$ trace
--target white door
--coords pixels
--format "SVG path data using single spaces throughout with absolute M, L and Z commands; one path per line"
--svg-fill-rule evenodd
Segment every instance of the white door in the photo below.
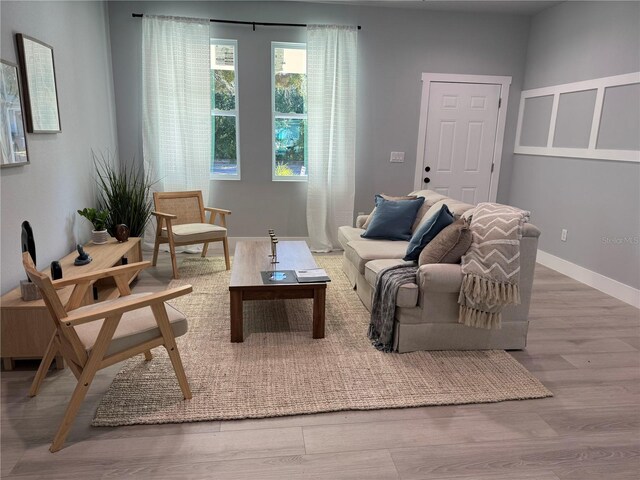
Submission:
M 496 84 L 432 82 L 429 87 L 425 141 L 421 179 L 421 188 L 433 190 L 455 199 L 472 204 L 490 200 L 490 190 L 496 141 L 501 84 Z

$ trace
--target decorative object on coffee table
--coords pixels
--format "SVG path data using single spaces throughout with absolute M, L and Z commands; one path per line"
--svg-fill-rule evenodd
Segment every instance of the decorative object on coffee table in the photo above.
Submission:
M 105 244 L 109 238 L 109 234 L 106 228 L 106 223 L 109 216 L 109 212 L 105 210 L 98 210 L 94 208 L 85 208 L 82 210 L 78 210 L 77 213 L 86 218 L 93 224 L 94 229 L 92 232 L 92 242 L 95 244 Z
M 124 242 L 128 240 L 130 233 L 130 231 L 126 224 L 119 224 L 115 226 L 115 237 L 118 242 Z
M 86 253 L 82 246 L 78 244 L 76 247 L 76 249 L 79 255 L 78 256 L 75 260 L 74 263 L 75 266 L 80 266 L 85 265 L 91 262 L 92 260 L 91 256 Z
M 52 47 L 31 37 L 18 33 L 16 37 L 19 61 L 23 86 L 28 133 L 56 133 L 61 131 L 61 126 L 58 105 L 53 51 Z

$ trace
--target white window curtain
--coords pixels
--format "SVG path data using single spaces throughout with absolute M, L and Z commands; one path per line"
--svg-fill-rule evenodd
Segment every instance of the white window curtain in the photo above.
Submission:
M 201 190 L 206 202 L 208 198 L 212 144 L 211 125 L 210 48 L 210 22 L 206 19 L 196 19 L 150 16 L 145 15 L 142 20 L 142 83 L 143 151 L 145 168 L 158 180 L 157 189 L 161 191 Z
M 339 249 L 338 228 L 342 225 L 351 225 L 353 221 L 355 181 L 354 176 L 355 166 L 357 35 L 356 27 L 327 25 L 310 25 L 307 29 L 307 82 L 308 110 L 308 170 L 307 223 L 310 247 L 315 252 L 326 252 Z

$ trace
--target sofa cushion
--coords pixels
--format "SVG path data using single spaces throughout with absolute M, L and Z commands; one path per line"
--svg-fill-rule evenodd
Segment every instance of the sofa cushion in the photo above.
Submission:
M 386 200 L 394 201 L 405 200 L 413 200 L 418 197 L 414 195 L 402 196 L 392 196 L 383 193 L 379 195 Z M 375 205 L 372 211 L 366 219 L 362 226 L 363 229 L 367 229 L 372 220 L 377 207 Z M 377 206 L 377 198 L 374 198 L 374 202 Z
M 459 219 L 443 229 L 432 241 L 427 244 L 420 254 L 418 264 L 420 265 L 436 263 L 459 263 L 462 257 L 469 248 L 472 242 L 472 235 L 468 225 L 463 219 Z
M 376 211 L 371 222 L 361 237 L 368 238 L 394 240 L 409 240 L 411 237 L 411 227 L 415 219 L 418 210 L 424 202 L 424 198 L 420 197 L 415 199 L 394 201 L 386 200 L 381 195 L 376 195 Z
M 410 193 L 409 195 L 413 195 L 418 196 L 425 198 L 424 204 L 423 205 L 418 212 L 412 228 L 412 232 L 415 232 L 429 210 L 435 203 L 441 200 L 449 198 L 432 190 L 421 190 Z
M 402 259 L 406 252 L 408 242 L 404 241 L 368 240 L 356 240 L 348 243 L 345 249 L 345 256 L 357 269 L 360 274 L 364 275 L 365 266 L 369 261 L 381 259 Z
M 404 264 L 411 264 L 411 262 L 405 262 L 401 260 L 391 259 L 383 259 L 368 262 L 365 267 L 365 279 L 370 286 L 375 290 L 376 281 L 378 275 L 383 269 L 397 265 Z M 396 306 L 412 308 L 417 306 L 419 290 L 416 283 L 409 283 L 401 286 L 398 290 L 396 302 Z
M 437 236 L 439 232 L 452 223 L 454 219 L 446 204 L 443 204 L 439 210 L 431 215 L 427 220 L 420 225 L 410 240 L 404 260 L 409 261 L 415 261 L 419 259 L 420 254 L 427 244 Z
M 338 230 L 338 240 L 343 249 L 344 250 L 349 242 L 353 240 L 360 240 L 360 237 L 363 232 L 363 229 L 354 227 L 346 226 L 341 226 Z
M 446 204 L 450 211 L 453 215 L 455 219 L 461 218 L 464 213 L 470 209 L 476 208 L 474 207 L 476 206 L 469 204 L 460 201 L 448 198 L 445 198 L 434 203 L 423 219 L 422 222 L 429 218 L 429 216 L 432 212 L 437 211 L 441 208 L 442 205 Z

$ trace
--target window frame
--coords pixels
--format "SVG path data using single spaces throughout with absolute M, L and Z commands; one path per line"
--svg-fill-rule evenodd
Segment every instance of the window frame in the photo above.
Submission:
M 298 49 L 307 50 L 307 44 L 299 42 L 277 42 L 271 43 L 271 118 L 272 127 L 271 132 L 271 141 L 272 145 L 271 149 L 272 163 L 271 167 L 272 181 L 283 182 L 308 182 L 308 172 L 304 175 L 286 176 L 275 176 L 276 160 L 276 151 L 275 138 L 276 122 L 275 99 L 275 48 L 281 48 Z M 279 114 L 276 118 L 289 119 L 300 119 L 307 120 L 309 113 L 299 114 L 293 114 Z M 305 76 L 307 74 L 305 65 Z M 308 121 L 304 123 L 308 126 Z M 307 106 L 305 100 L 305 107 Z
M 215 126 L 215 116 L 235 117 L 236 147 L 236 157 L 237 173 L 233 175 L 228 174 L 224 175 L 214 173 L 211 169 L 214 165 L 215 159 L 215 148 L 211 159 L 210 176 L 210 180 L 226 180 L 237 181 L 241 180 L 241 163 L 240 140 L 239 117 L 239 90 L 238 86 L 239 81 L 238 68 L 238 40 L 232 39 L 210 38 L 210 47 L 216 45 L 230 45 L 234 47 L 234 75 L 235 105 L 235 110 L 217 110 L 214 105 L 211 105 L 211 109 L 212 125 Z M 212 139 L 215 143 L 215 129 L 212 129 Z

